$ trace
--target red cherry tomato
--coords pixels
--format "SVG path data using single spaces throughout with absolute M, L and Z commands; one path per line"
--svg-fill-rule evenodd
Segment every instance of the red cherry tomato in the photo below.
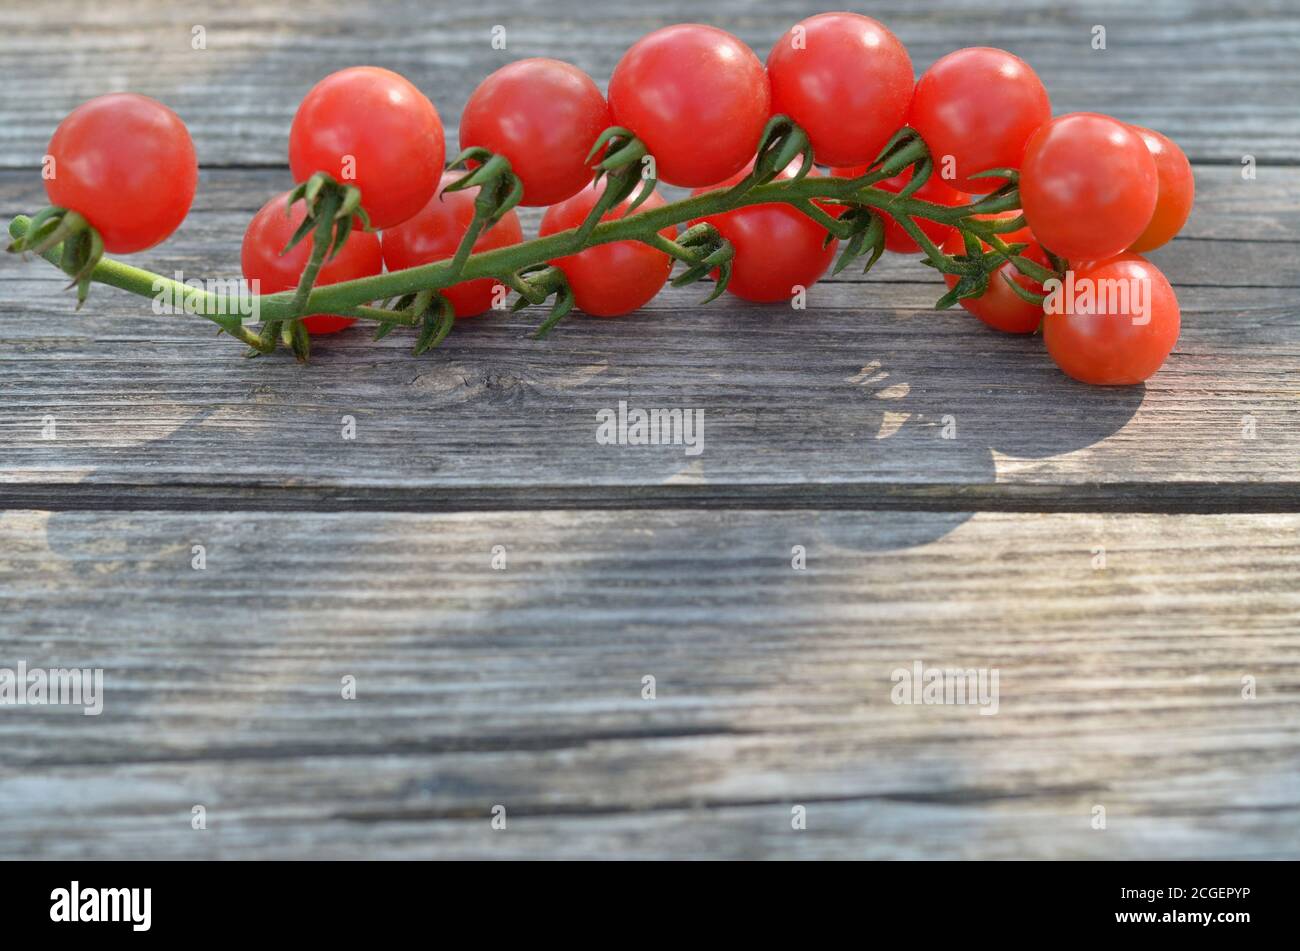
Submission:
M 445 193 L 442 189 L 463 176 L 464 172 L 448 172 L 443 175 L 439 193 L 417 215 L 394 228 L 382 232 L 382 257 L 390 272 L 452 258 L 473 218 L 477 187 Z M 483 313 L 491 307 L 497 282 L 489 277 L 456 284 L 440 292 L 452 303 L 457 317 L 468 317 Z M 494 226 L 480 235 L 472 247 L 475 253 L 521 243 L 523 236 L 517 215 L 512 209 Z
M 280 254 L 305 217 L 306 209 L 302 202 L 295 202 L 291 214 L 286 214 L 287 191 L 270 199 L 255 215 L 248 226 L 241 246 L 241 268 L 246 281 L 259 281 L 258 293 L 266 294 L 295 289 L 311 254 L 313 236 L 309 235 L 286 254 Z M 332 260 L 326 260 L 318 274 L 316 285 L 325 285 L 379 274 L 384 269 L 379 237 L 360 229 L 358 221 L 343 247 Z M 304 318 L 304 327 L 313 335 L 334 333 L 354 323 L 355 319 L 334 315 L 313 315 Z
M 607 104 L 597 85 L 579 68 L 553 59 L 535 58 L 512 63 L 491 74 L 471 95 L 460 120 L 461 147 L 480 146 L 505 156 L 524 185 L 523 204 L 534 206 L 550 205 L 574 195 L 590 181 L 594 170 L 584 161 L 594 142 L 612 122 Z
M 880 22 L 856 13 L 823 13 L 795 24 L 773 47 L 766 62 L 772 85 L 773 112 L 788 115 L 808 133 L 816 159 L 824 165 L 848 167 L 873 162 L 893 134 L 905 124 L 914 81 L 911 59 L 902 43 Z
M 961 299 L 960 305 L 989 326 L 1001 331 L 1020 334 L 1031 333 L 1038 329 L 1044 317 L 1042 306 L 1030 303 L 1017 295 L 1006 283 L 1002 275 L 1007 274 L 1020 286 L 1036 294 L 1044 293 L 1043 286 L 1022 274 L 1010 263 L 1002 265 L 998 272 L 990 275 L 988 289 L 980 297 Z M 1034 262 L 1050 268 L 1051 262 L 1027 226 L 999 236 L 1007 244 L 1025 243 L 1029 245 L 1020 253 Z M 964 242 L 961 234 L 954 229 L 942 248 L 946 254 L 953 255 L 964 253 Z M 1013 218 L 1019 215 L 1013 211 L 992 215 L 977 215 L 977 219 L 988 220 Z M 944 279 L 950 290 L 959 282 L 957 276 L 944 274 Z
M 924 138 L 934 159 L 937 173 L 945 171 L 945 158 L 950 156 L 956 174 L 948 183 L 962 192 L 986 194 L 1006 183 L 1004 178 L 971 179 L 967 176 L 993 168 L 1020 168 L 1028 138 L 1052 116 L 1049 95 L 1033 69 L 1020 58 L 1000 49 L 978 47 L 958 50 L 939 59 L 919 78 L 907 123 Z
M 731 34 L 711 26 L 686 23 L 657 30 L 632 45 L 617 65 L 609 83 L 609 102 L 615 123 L 633 130 L 654 157 L 659 181 L 687 187 L 711 185 L 732 175 L 752 159 L 769 116 L 770 92 L 766 70 L 748 46 Z
M 821 278 L 834 260 L 837 242 L 825 243 L 826 229 L 786 203 L 771 203 L 750 206 L 696 220 L 710 222 L 736 249 L 727 291 L 743 299 L 758 302 L 790 301 L 796 287 L 809 288 Z M 711 187 L 696 189 L 693 196 L 736 184 L 750 171 L 747 166 L 727 180 Z M 791 178 L 799 166 L 796 160 L 777 177 L 785 179 Z
M 1181 230 L 1189 215 L 1194 201 L 1194 177 L 1191 166 L 1182 150 L 1169 138 L 1158 132 L 1134 125 L 1133 130 L 1140 135 L 1155 160 L 1158 182 L 1158 192 L 1155 210 L 1146 228 L 1129 249 L 1136 252 L 1146 252 L 1166 244 Z
M 44 182 L 50 204 L 80 213 L 99 232 L 107 251 L 120 254 L 140 251 L 156 245 L 173 233 L 188 213 L 197 185 L 198 169 L 194 147 L 184 123 L 171 109 L 148 97 L 124 92 L 94 98 L 73 110 L 58 126 L 48 146 L 53 175 Z
M 1043 329 L 1048 352 L 1060 369 L 1070 376 L 1085 383 L 1104 385 L 1125 385 L 1143 382 L 1159 369 L 1177 341 L 1181 316 L 1175 293 L 1162 272 L 1138 254 L 1125 253 L 1112 258 L 1076 268 L 1065 283 L 1062 297 L 1071 312 L 1051 312 L 1053 301 L 1049 298 Z M 1091 303 L 1080 295 L 1091 293 Z
M 601 317 L 619 316 L 637 310 L 653 298 L 667 281 L 672 268 L 672 257 L 638 241 L 621 241 L 591 247 L 576 254 L 556 259 L 552 263 L 564 271 L 572 289 L 577 307 L 589 314 Z M 599 185 L 589 185 L 572 197 L 549 208 L 542 219 L 539 236 L 543 237 L 580 226 L 603 191 L 603 182 Z M 634 213 L 663 206 L 665 200 L 656 191 Z M 628 200 L 601 217 L 603 221 L 618 219 L 627 214 Z M 675 227 L 667 227 L 659 232 L 668 239 L 675 238 Z
M 345 184 L 355 185 L 362 192 L 362 204 L 374 229 L 390 228 L 415 215 L 435 193 L 445 159 L 444 131 L 435 107 L 414 85 L 398 74 L 382 68 L 365 66 L 341 70 L 324 78 L 309 91 L 297 110 L 290 130 L 289 157 L 293 176 L 301 183 L 320 170 Z
M 950 207 L 968 204 L 968 197 L 954 189 L 941 179 L 936 169 L 913 195 L 917 199 Z M 886 215 L 884 219 L 885 235 L 885 245 L 888 251 L 903 254 L 919 253 L 922 249 L 893 218 Z M 942 245 L 954 229 L 951 225 L 943 224 L 922 218 L 916 218 L 922 232 L 938 245 Z M 912 178 L 912 168 L 908 167 L 898 175 L 877 183 L 876 187 L 895 194 L 899 193 Z M 866 173 L 868 166 L 832 169 L 832 176 L 854 178 Z
M 1096 261 L 1117 255 L 1137 240 L 1153 217 L 1158 189 L 1156 162 L 1139 134 L 1111 117 L 1090 113 L 1073 113 L 1051 120 L 1034 134 L 1027 145 L 1021 169 L 1020 193 L 1028 225 L 1043 245 L 1060 256 L 1075 261 Z

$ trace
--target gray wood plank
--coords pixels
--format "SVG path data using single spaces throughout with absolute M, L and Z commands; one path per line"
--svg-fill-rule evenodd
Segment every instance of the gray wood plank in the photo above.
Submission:
M 55 123 L 81 100 L 110 90 L 129 89 L 160 97 L 179 111 L 194 133 L 204 164 L 283 163 L 288 124 L 298 101 L 313 82 L 332 70 L 365 62 L 386 66 L 407 74 L 430 95 L 452 129 L 474 84 L 509 59 L 546 54 L 575 62 L 604 84 L 623 50 L 643 34 L 666 23 L 705 20 L 733 30 L 764 56 L 786 27 L 817 8 L 790 0 L 718 0 L 707 9 L 680 0 L 647 5 L 623 0 L 601 3 L 598 9 L 566 0 L 521 4 L 515 0 L 483 0 L 470 11 L 420 0 L 381 3 L 273 2 L 160 6 L 147 0 L 128 0 L 91 7 L 69 0 L 0 7 L 0 80 L 8 94 L 0 108 L 0 165 L 35 167 Z M 1294 53 L 1300 34 L 1300 12 L 1290 0 L 1227 4 L 1216 0 L 1155 0 L 1137 5 L 1121 0 L 1064 5 L 1050 0 L 1028 0 L 998 12 L 983 0 L 896 0 L 869 8 L 907 43 L 918 71 L 959 45 L 993 45 L 1028 58 L 1049 85 L 1056 111 L 1103 111 L 1161 129 L 1182 143 L 1192 157 L 1236 164 L 1245 153 L 1267 162 L 1293 163 L 1300 146 L 1300 120 L 1293 107 L 1300 91 Z M 30 54 L 57 33 L 60 55 L 76 68 L 27 71 Z M 491 48 L 491 27 L 507 27 L 507 50 Z M 1092 28 L 1099 24 L 1107 29 L 1107 49 L 1092 49 Z M 191 48 L 194 27 L 206 29 L 206 50 Z
M 1285 509 L 1299 505 L 1300 413 L 1293 380 L 1300 369 L 1300 324 L 1297 313 L 1300 169 L 1272 170 L 1251 184 L 1217 166 L 1197 167 L 1201 198 L 1185 238 L 1155 254 L 1181 293 L 1183 334 L 1165 369 L 1143 388 L 1100 389 L 1074 384 L 1055 371 L 1038 340 L 996 335 L 960 310 L 936 315 L 937 281 L 914 261 L 889 256 L 870 277 L 815 286 L 806 313 L 725 300 L 698 310 L 699 289 L 668 290 L 639 314 L 613 321 L 576 317 L 544 343 L 526 338 L 538 317 L 527 314 L 462 322 L 442 351 L 414 360 L 400 331 L 376 344 L 360 328 L 321 342 L 308 369 L 282 356 L 249 362 L 202 322 L 151 314 L 146 302 L 105 287 L 75 316 L 58 272 L 43 262 L 6 260 L 0 271 L 0 495 L 15 505 L 186 506 L 188 497 L 149 492 L 146 485 L 210 492 L 204 505 L 245 503 L 302 506 L 330 492 L 389 508 L 607 504 L 587 490 L 617 487 L 668 492 L 668 502 L 740 492 L 742 505 L 774 497 L 766 486 L 793 486 L 780 499 L 835 505 L 823 492 L 841 487 L 864 504 L 996 505 L 1001 498 L 1036 504 L 1223 508 L 1235 503 Z M 237 276 L 237 249 L 247 215 L 285 181 L 281 170 L 208 170 L 200 204 L 173 242 L 137 258 L 166 274 Z M 596 413 L 624 401 L 633 407 L 703 409 L 705 451 L 689 457 L 682 446 L 603 446 L 596 443 Z M 30 211 L 37 198 L 25 172 L 0 175 L 4 205 Z M 356 440 L 341 438 L 345 415 L 357 419 Z M 57 420 L 56 440 L 41 438 L 47 415 Z M 945 417 L 952 417 L 956 439 L 943 439 Z
M 264 514 L 120 515 L 10 511 L 0 515 L 0 665 L 104 667 L 104 713 L 93 718 L 59 706 L 0 709 L 0 853 L 7 857 L 315 857 L 546 856 L 1293 858 L 1300 854 L 1296 692 L 1300 687 L 1300 515 L 1134 516 L 923 513 L 616 511 L 458 515 Z M 924 665 L 999 669 L 999 711 L 891 703 L 892 671 Z M 808 831 L 790 829 L 791 806 L 808 807 Z M 193 805 L 207 807 L 209 830 L 190 830 Z M 357 677 L 358 700 L 340 699 L 340 677 Z M 507 831 L 490 830 L 490 809 L 507 807 Z M 207 569 L 191 569 L 191 545 L 206 545 Z M 806 570 L 790 567 L 794 544 L 806 546 Z M 506 569 L 491 569 L 492 546 L 506 546 Z M 1096 805 L 1106 808 L 1106 831 L 1089 827 Z M 642 699 L 644 676 L 656 677 L 656 699 Z M 1254 677 L 1255 699 L 1242 698 L 1242 677 Z

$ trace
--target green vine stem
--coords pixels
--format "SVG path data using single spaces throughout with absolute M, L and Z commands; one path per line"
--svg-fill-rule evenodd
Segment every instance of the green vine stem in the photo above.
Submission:
M 848 216 L 835 220 L 812 202 L 857 206 L 890 215 L 918 239 L 924 237 L 910 219 L 919 218 L 950 224 L 969 235 L 986 240 L 994 234 L 988 222 L 972 220 L 973 216 L 1020 209 L 1020 198 L 1014 189 L 1000 191 L 964 206 L 942 206 L 873 186 L 927 157 L 924 144 L 915 138 L 885 157 L 884 163 L 856 179 L 826 176 L 780 179 L 740 189 L 717 190 L 595 225 L 584 240 L 579 228 L 471 255 L 462 262 L 449 260 L 313 288 L 304 303 L 291 291 L 254 297 L 261 323 L 292 322 L 302 314 L 329 313 L 403 326 L 421 325 L 423 316 L 408 309 L 397 310 L 371 306 L 373 302 L 391 300 L 425 291 L 437 291 L 462 281 L 491 277 L 517 288 L 520 273 L 595 245 L 632 240 L 656 244 L 657 231 L 758 203 L 787 203 L 809 214 L 837 237 L 848 239 L 863 229 Z M 231 310 L 231 299 L 105 257 L 96 263 L 88 278 L 149 299 L 165 292 L 184 314 L 205 317 L 256 348 L 261 340 L 243 324 L 241 314 Z M 970 266 L 942 253 L 927 240 L 921 242 L 932 265 L 944 273 L 969 274 Z M 14 239 L 25 236 L 31 219 L 20 214 L 8 224 Z M 59 246 L 45 248 L 40 255 L 59 267 L 62 250 Z

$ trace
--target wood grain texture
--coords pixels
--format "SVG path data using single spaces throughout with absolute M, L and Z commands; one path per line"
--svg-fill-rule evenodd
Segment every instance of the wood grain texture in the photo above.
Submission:
M 627 320 L 572 319 L 544 343 L 527 340 L 535 314 L 467 321 L 438 353 L 414 360 L 400 331 L 376 344 L 359 330 L 322 341 L 308 369 L 279 358 L 248 361 L 204 324 L 151 313 L 146 302 L 102 287 L 75 316 L 59 274 L 43 262 L 0 261 L 0 665 L 105 667 L 103 716 L 54 707 L 0 708 L 0 857 L 1300 858 L 1300 311 L 1299 10 L 1291 0 L 1102 2 L 931 0 L 870 5 L 908 45 L 918 70 L 959 45 L 1000 45 L 1029 59 L 1049 85 L 1056 112 L 1098 108 L 1171 134 L 1196 161 L 1197 207 L 1182 236 L 1153 256 L 1179 289 L 1184 331 L 1168 364 L 1145 388 L 1091 389 L 1062 379 L 1036 340 L 996 336 L 963 312 L 934 313 L 935 277 L 914 261 L 888 256 L 867 280 L 851 274 L 816 286 L 803 313 L 724 300 L 698 309 L 699 288 L 668 292 Z M 329 70 L 368 61 L 407 73 L 437 102 L 451 134 L 473 83 L 507 60 L 544 54 L 574 61 L 603 83 L 626 45 L 662 23 L 707 17 L 761 51 L 812 7 L 792 0 L 587 4 L 483 0 L 470 12 L 431 2 L 44 3 L 0 3 L 0 212 L 30 212 L 42 202 L 35 166 L 58 119 L 84 98 L 122 87 L 162 97 L 190 123 L 204 167 L 194 210 L 175 238 L 136 262 L 185 277 L 236 277 L 239 239 L 252 212 L 290 182 L 283 162 L 287 125 L 300 95 Z M 1000 711 L 892 704 L 890 672 L 914 663 L 1000 671 Z M 705 411 L 704 448 L 599 446 L 595 413 L 619 404 Z M 60 54 L 35 79 L 22 67 L 56 33 Z M 492 51 L 488 30 L 505 25 L 510 49 Z M 342 676 L 357 676 L 359 700 L 340 699 Z M 194 805 L 208 808 L 208 831 L 190 830 Z M 509 810 L 506 832 L 488 825 L 495 804 Z M 792 806 L 807 807 L 807 830 L 791 830 Z M 1253 182 L 1239 174 L 1245 154 L 1261 162 Z M 791 568 L 792 546 L 807 548 L 807 570 Z M 1107 27 L 1107 50 L 1089 48 L 1097 24 Z M 207 569 L 191 569 L 193 545 L 205 546 Z M 207 50 L 191 49 L 193 26 L 206 29 Z
M 90 718 L 65 708 L 9 708 L 0 719 L 7 768 L 0 777 L 0 848 L 6 856 L 155 855 L 222 857 L 377 856 L 1092 857 L 1296 857 L 1300 852 L 1300 785 L 1297 781 L 1300 577 L 1299 516 L 1129 516 L 843 513 L 568 512 L 470 515 L 117 515 L 10 511 L 0 521 L 0 586 L 8 611 L 0 654 L 37 664 L 105 667 L 104 714 Z M 919 661 L 934 666 L 999 669 L 999 711 L 891 703 L 892 671 Z M 493 833 L 487 819 L 494 804 L 507 806 L 508 830 Z M 209 831 L 189 830 L 192 805 L 208 807 Z M 790 830 L 790 807 L 808 806 L 808 831 Z M 358 700 L 340 699 L 340 677 L 357 677 Z M 206 545 L 207 569 L 191 570 L 191 545 Z M 1106 831 L 1089 828 L 1093 806 L 1106 807 Z M 794 544 L 806 547 L 807 569 L 791 569 Z M 644 676 L 656 677 L 656 699 L 641 699 Z M 505 570 L 490 567 L 495 545 L 506 547 Z M 1256 699 L 1242 699 L 1242 677 L 1255 678 Z

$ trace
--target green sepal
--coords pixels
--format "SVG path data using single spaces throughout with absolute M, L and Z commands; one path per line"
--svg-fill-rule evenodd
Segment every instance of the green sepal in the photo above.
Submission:
M 1004 188 L 1017 185 L 1019 181 L 1019 170 L 1010 168 L 991 168 L 966 177 L 972 180 L 990 178 L 1005 178 L 1007 181 L 999 188 Z
M 934 167 L 932 161 L 927 157 L 914 164 L 912 177 L 898 194 L 899 199 L 907 199 L 916 193 L 930 178 Z
M 444 295 L 430 292 L 430 297 L 422 310 L 423 321 L 420 333 L 412 350 L 413 356 L 419 356 L 441 344 L 452 330 L 455 320 L 454 306 Z M 421 298 L 425 292 L 421 292 L 421 297 L 417 299 L 417 303 L 422 303 Z
M 1028 303 L 1036 305 L 1041 307 L 1046 300 L 1046 295 L 1041 294 L 1037 294 L 1022 286 L 1009 274 L 1004 271 L 1000 271 L 1000 276 L 1007 284 L 1020 298 Z
M 987 291 L 988 283 L 988 272 L 982 272 L 976 275 L 963 275 L 954 286 L 935 303 L 935 310 L 942 310 L 950 308 L 960 300 L 968 298 L 981 296 Z
M 544 339 L 558 323 L 572 312 L 575 304 L 575 298 L 572 290 L 567 281 L 556 291 L 555 301 L 547 318 L 537 329 L 532 336 L 535 340 Z
M 298 362 L 304 364 L 309 361 L 311 347 L 309 334 L 302 320 L 294 320 L 288 323 L 288 338 L 287 342 Z

